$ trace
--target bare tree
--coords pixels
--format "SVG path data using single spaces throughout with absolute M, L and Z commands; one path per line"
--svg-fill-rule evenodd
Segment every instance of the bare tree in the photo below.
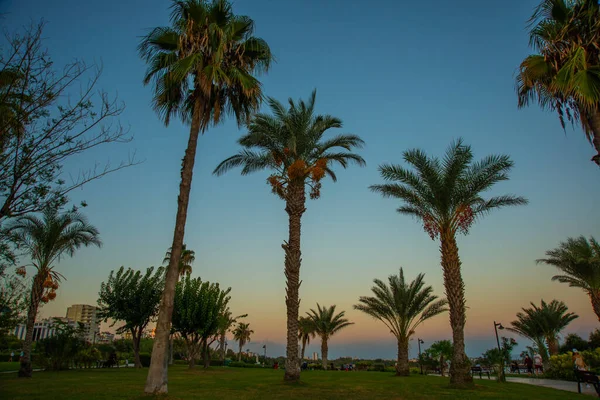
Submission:
M 0 227 L 6 219 L 40 211 L 47 206 L 59 207 L 67 204 L 69 192 L 109 173 L 137 164 L 134 153 L 117 165 L 97 164 L 67 175 L 63 169 L 66 161 L 98 146 L 132 141 L 128 131 L 115 119 L 124 111 L 124 105 L 97 88 L 102 69 L 97 65 L 89 65 L 77 59 L 60 69 L 54 65 L 47 51 L 43 47 L 43 23 L 29 27 L 23 34 L 6 34 L 8 46 L 0 50 Z

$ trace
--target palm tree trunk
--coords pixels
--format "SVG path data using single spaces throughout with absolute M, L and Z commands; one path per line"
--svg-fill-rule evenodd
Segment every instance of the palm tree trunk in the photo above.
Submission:
M 408 376 L 410 375 L 408 355 L 408 338 L 400 338 L 397 343 L 398 347 L 397 361 L 396 376 Z
M 322 338 L 321 349 L 322 362 L 322 366 L 323 370 L 327 370 L 328 352 L 328 339 L 326 338 Z
M 242 353 L 243 344 L 240 340 L 239 346 L 238 359 L 238 361 L 241 361 L 241 357 Z
M 200 131 L 200 117 L 201 103 L 198 98 L 194 106 L 189 139 L 182 165 L 181 174 L 181 180 L 178 199 L 178 205 L 170 260 L 166 275 L 165 286 L 161 300 L 150 366 L 144 391 L 149 394 L 168 393 L 168 346 L 174 302 L 175 287 L 179 277 L 178 267 L 182 251 L 192 179 L 198 139 Z
M 445 362 L 443 354 L 441 354 L 440 357 L 440 372 L 442 377 L 446 376 L 445 375 L 445 370 L 446 362 Z
M 558 355 L 559 351 L 558 341 L 556 337 L 552 336 L 546 337 L 546 341 L 548 345 L 548 351 L 550 356 L 557 355 Z
M 449 306 L 450 322 L 453 333 L 453 356 L 450 369 L 451 381 L 451 386 L 463 386 L 466 384 L 471 384 L 473 380 L 470 374 L 470 362 L 465 353 L 464 334 L 464 328 L 466 320 L 464 286 L 460 270 L 461 264 L 458 252 L 458 248 L 455 237 L 453 232 L 443 232 L 441 235 L 441 260 L 443 271 L 445 291 Z
M 305 350 L 307 342 L 306 339 L 303 338 L 302 340 L 302 344 L 301 353 L 300 361 L 301 363 L 304 359 L 305 354 Z
M 282 246 L 285 252 L 285 275 L 287 280 L 286 295 L 287 317 L 287 332 L 286 359 L 284 381 L 298 381 L 300 378 L 300 372 L 298 356 L 298 342 L 297 338 L 298 330 L 299 297 L 301 255 L 301 219 L 302 215 L 305 211 L 305 188 L 303 182 L 291 182 L 287 189 L 286 209 L 289 219 L 289 239 Z
M 591 160 L 595 163 L 600 166 L 600 111 L 595 111 L 597 112 L 592 113 L 588 119 L 589 128 L 590 127 L 592 132 L 592 136 L 591 141 L 597 153 L 597 154 L 593 156 Z
M 594 312 L 596 315 L 599 321 L 600 321 L 600 290 L 593 290 L 589 292 L 589 294 Z
M 38 271 L 38 272 L 33 280 L 30 301 L 27 318 L 26 329 L 26 336 L 23 345 L 23 351 L 24 355 L 21 360 L 20 367 L 18 374 L 19 377 L 32 377 L 32 368 L 31 351 L 33 339 L 33 333 L 37 314 L 40 301 L 43 294 L 43 284 L 47 276 L 47 272 L 44 267 Z

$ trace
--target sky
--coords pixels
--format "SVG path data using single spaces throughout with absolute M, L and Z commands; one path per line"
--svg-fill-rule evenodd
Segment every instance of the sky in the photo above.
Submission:
M 321 199 L 308 202 L 302 228 L 301 315 L 315 306 L 336 304 L 355 324 L 330 339 L 330 356 L 395 358 L 395 341 L 383 324 L 351 309 L 361 295 L 369 295 L 373 278 L 385 279 L 402 267 L 410 279 L 421 273 L 439 296 L 444 296 L 439 249 L 415 220 L 394 212 L 399 203 L 370 192 L 368 186 L 381 182 L 377 169 L 380 163 L 402 163 L 402 151 L 417 147 L 440 157 L 450 142 L 459 137 L 472 146 L 476 159 L 491 154 L 509 154 L 516 163 L 509 182 L 499 184 L 490 194 L 511 193 L 529 198 L 529 206 L 499 210 L 477 223 L 467 236 L 458 237 L 467 304 L 466 354 L 475 357 L 495 345 L 493 321 L 508 325 L 523 306 L 557 298 L 580 316 L 564 332 L 586 336 L 599 325 L 584 292 L 550 280 L 556 270 L 534 262 L 569 236 L 600 236 L 598 212 L 593 210 L 600 193 L 600 171 L 589 161 L 594 152 L 579 128 L 562 130 L 556 115 L 533 106 L 519 111 L 513 84 L 519 61 L 529 54 L 526 22 L 538 0 L 512 2 L 440 1 L 427 2 L 308 0 L 297 2 L 268 0 L 236 0 L 233 11 L 255 19 L 257 35 L 268 41 L 277 61 L 262 79 L 265 94 L 280 100 L 304 98 L 317 88 L 317 111 L 340 117 L 345 125 L 338 133 L 358 133 L 367 144 L 360 152 L 368 166 L 338 170 L 338 183 L 324 182 Z M 87 1 L 0 0 L 1 28 L 13 32 L 42 18 L 46 21 L 45 43 L 57 67 L 76 59 L 103 65 L 99 87 L 123 101 L 127 107 L 119 119 L 135 137 L 131 143 L 99 149 L 69 163 L 67 170 L 74 173 L 97 162 L 117 163 L 133 151 L 143 163 L 93 182 L 71 195 L 73 202 L 87 201 L 86 214 L 101 232 L 104 247 L 83 249 L 56 268 L 67 277 L 56 300 L 43 307 L 41 316 L 63 316 L 68 306 L 75 303 L 95 304 L 101 282 L 122 265 L 138 269 L 160 264 L 172 240 L 181 163 L 189 129 L 176 121 L 166 128 L 150 108 L 151 88 L 142 86 L 145 67 L 135 48 L 151 27 L 168 25 L 169 0 Z M 200 137 L 184 243 L 197 254 L 193 275 L 232 288 L 231 311 L 246 314 L 254 332 L 249 349 L 257 352 L 267 342 L 269 355 L 285 354 L 285 284 L 281 244 L 287 235 L 287 218 L 282 200 L 271 194 L 264 173 L 241 177 L 237 170 L 216 178 L 211 171 L 222 160 L 238 151 L 236 140 L 243 133 L 231 119 Z M 425 348 L 433 341 L 452 338 L 447 315 L 438 316 L 420 325 L 411 344 L 411 357 L 416 355 L 416 336 L 425 340 Z M 314 340 L 306 352 L 319 351 L 319 343 Z M 520 348 L 530 343 L 518 338 Z

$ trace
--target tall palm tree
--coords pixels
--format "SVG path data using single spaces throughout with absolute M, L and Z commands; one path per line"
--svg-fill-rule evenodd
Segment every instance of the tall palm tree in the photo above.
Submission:
M 530 20 L 530 45 L 538 53 L 527 56 L 521 63 L 517 77 L 518 106 L 522 108 L 536 101 L 540 107 L 557 112 L 562 126 L 565 127 L 565 119 L 571 122 L 578 122 L 597 153 L 591 160 L 600 166 L 600 49 L 597 44 L 600 40 L 600 8 L 597 0 L 542 0 Z
M 45 303 L 54 299 L 62 277 L 55 269 L 56 265 L 65 254 L 72 257 L 80 247 L 94 245 L 100 247 L 101 243 L 98 230 L 88 222 L 85 216 L 73 210 L 61 213 L 55 208 L 47 207 L 40 218 L 34 215 L 25 216 L 16 220 L 8 229 L 14 241 L 31 259 L 31 265 L 36 269 L 32 284 L 26 326 L 26 335 L 23 346 L 24 357 L 22 358 L 19 373 L 19 377 L 31 377 L 32 372 L 31 359 L 31 350 L 35 321 L 40 303 Z
M 444 299 L 439 301 L 437 296 L 433 295 L 433 288 L 425 285 L 424 274 L 419 274 L 414 281 L 407 282 L 404 276 L 403 269 L 400 268 L 399 274 L 388 276 L 388 284 L 378 279 L 374 279 L 374 285 L 371 289 L 374 295 L 373 297 L 361 296 L 359 300 L 360 304 L 354 305 L 354 309 L 359 310 L 383 322 L 397 340 L 397 363 L 396 376 L 409 376 L 408 346 L 410 338 L 415 332 L 416 328 L 424 321 L 448 310 L 446 306 L 448 302 Z
M 172 0 L 171 26 L 154 28 L 140 43 L 139 53 L 149 66 L 143 83 L 154 82 L 153 107 L 167 125 L 173 116 L 179 116 L 183 122 L 191 124 L 187 148 L 183 159 L 175 227 L 164 292 L 159 313 L 151 363 L 145 389 L 146 393 L 166 393 L 168 379 L 166 361 L 175 287 L 178 280 L 178 266 L 181 255 L 198 138 L 211 125 L 217 125 L 229 114 L 233 114 L 239 124 L 247 120 L 258 108 L 262 98 L 261 84 L 253 75 L 268 70 L 273 56 L 266 42 L 253 36 L 254 22 L 248 17 L 233 14 L 231 3 L 226 0 Z
M 300 361 L 304 360 L 305 355 L 305 351 L 307 344 L 310 344 L 310 340 L 315 337 L 315 328 L 310 318 L 300 316 L 298 322 L 298 338 L 301 342 L 301 350 Z
M 288 108 L 273 98 L 267 100 L 273 114 L 257 114 L 248 125 L 248 133 L 238 140 L 243 149 L 239 153 L 225 160 L 218 165 L 213 173 L 220 175 L 233 168 L 240 166 L 242 175 L 266 169 L 272 172 L 267 181 L 273 192 L 285 201 L 289 222 L 289 238 L 282 246 L 285 253 L 287 328 L 286 362 L 284 380 L 297 381 L 300 377 L 298 354 L 298 328 L 301 255 L 301 218 L 306 209 L 306 189 L 310 187 L 310 199 L 319 199 L 322 179 L 327 175 L 335 182 L 337 178 L 332 168 L 335 163 L 344 168 L 353 162 L 359 165 L 365 165 L 363 158 L 351 152 L 354 148 L 360 148 L 364 143 L 357 135 L 344 134 L 325 139 L 324 136 L 330 129 L 342 127 L 341 119 L 328 115 L 315 115 L 316 91 L 313 91 L 307 103 L 301 100 L 297 103 L 290 98 Z
M 334 334 L 354 323 L 345 318 L 345 312 L 343 311 L 335 315 L 336 304 L 329 307 L 322 307 L 317 303 L 317 310 L 311 309 L 307 314 L 314 327 L 314 331 L 321 339 L 321 348 L 322 366 L 325 371 L 327 369 L 328 353 L 328 341 Z
M 584 290 L 590 298 L 594 312 L 600 322 L 600 245 L 594 237 L 590 237 L 589 242 L 585 237 L 581 236 L 577 238 L 568 238 L 566 242 L 560 243 L 559 247 L 546 252 L 547 258 L 537 260 L 538 263 L 543 263 L 554 266 L 560 270 L 564 274 L 552 276 L 552 280 L 567 283 L 572 287 L 576 287 Z
M 235 340 L 239 343 L 238 361 L 241 361 L 241 355 L 243 347 L 246 343 L 250 342 L 251 336 L 254 332 L 253 330 L 249 329 L 249 323 L 239 323 L 237 327 L 232 331 Z
M 475 220 L 498 208 L 509 206 L 527 204 L 525 198 L 506 195 L 483 199 L 482 193 L 492 188 L 496 183 L 507 180 L 514 163 L 505 155 L 492 155 L 474 163 L 472 150 L 459 139 L 450 145 L 443 159 L 428 156 L 421 150 L 415 149 L 403 152 L 404 161 L 413 167 L 414 171 L 397 165 L 385 164 L 379 167 L 382 178 L 390 183 L 371 186 L 371 190 L 381 194 L 385 197 L 392 197 L 402 200 L 404 204 L 397 209 L 399 213 L 415 217 L 423 222 L 425 230 L 433 240 L 439 236 L 441 244 L 440 248 L 445 290 L 449 306 L 450 322 L 453 333 L 454 352 L 450 369 L 452 386 L 460 386 L 472 382 L 470 371 L 470 363 L 465 353 L 464 338 L 464 327 L 466 322 L 464 284 L 461 273 L 461 265 L 456 238 L 457 233 L 467 234 Z
M 180 258 L 178 266 L 178 271 L 179 277 L 183 277 L 185 275 L 190 276 L 192 269 L 192 265 L 195 261 L 195 251 L 187 249 L 186 244 L 183 244 Z M 172 250 L 170 247 L 167 251 L 163 260 L 163 264 L 168 264 L 170 261 Z
M 549 355 L 557 355 L 559 350 L 558 341 L 558 336 L 568 325 L 572 321 L 579 317 L 574 313 L 568 313 L 568 308 L 564 302 L 556 300 L 552 300 L 549 304 L 542 300 L 539 307 L 531 302 L 531 308 L 523 308 L 521 312 L 517 313 L 517 320 L 512 322 L 509 330 L 531 339 L 542 352 L 541 355 L 543 360 L 547 362 L 547 354 L 543 354 L 547 348 Z

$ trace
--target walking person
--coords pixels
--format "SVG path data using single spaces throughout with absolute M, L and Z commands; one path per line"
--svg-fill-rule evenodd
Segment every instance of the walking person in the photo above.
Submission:
M 540 354 L 536 353 L 534 356 L 534 359 L 535 373 L 543 373 L 543 362 L 542 358 Z
M 8 360 L 9 362 L 13 362 L 14 356 L 14 351 L 11 351 L 9 360 Z
M 534 366 L 533 360 L 528 356 L 530 355 L 526 355 L 524 362 L 525 366 L 526 364 L 527 372 L 529 375 L 533 374 L 533 364 Z

